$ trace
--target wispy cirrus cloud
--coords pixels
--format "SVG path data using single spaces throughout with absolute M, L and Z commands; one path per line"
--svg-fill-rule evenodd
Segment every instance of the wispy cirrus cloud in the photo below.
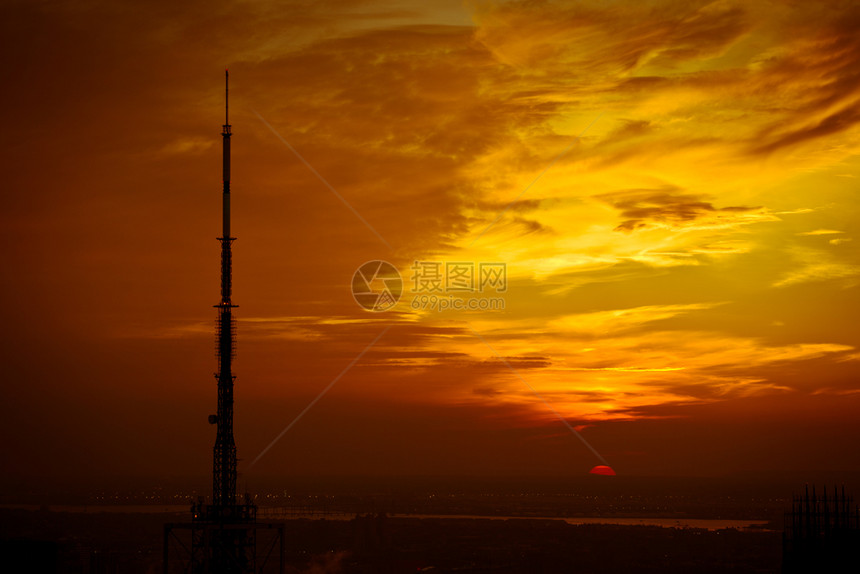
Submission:
M 831 254 L 821 250 L 802 248 L 796 248 L 791 255 L 796 265 L 784 274 L 781 278 L 774 282 L 774 287 L 781 288 L 802 283 L 827 281 L 836 280 L 849 281 L 848 285 L 856 284 L 856 277 L 860 276 L 860 264 L 850 263 L 840 259 Z
M 800 232 L 796 235 L 805 236 L 814 236 L 829 235 L 840 234 L 845 233 L 842 231 L 827 229 L 817 229 L 812 231 Z

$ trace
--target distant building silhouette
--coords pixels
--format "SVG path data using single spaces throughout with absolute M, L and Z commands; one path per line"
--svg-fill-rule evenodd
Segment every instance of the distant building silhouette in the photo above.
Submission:
M 357 515 L 351 522 L 353 533 L 353 551 L 359 556 L 372 555 L 381 555 L 391 548 L 391 536 L 388 527 L 388 516 L 384 513 Z
M 791 511 L 786 513 L 783 537 L 783 565 L 782 570 L 784 574 L 804 573 L 856 571 L 860 565 L 858 553 L 860 549 L 860 511 L 854 504 L 853 497 L 845 494 L 844 486 L 840 489 L 834 488 L 829 498 L 826 487 L 819 496 L 813 485 L 811 494 L 807 484 L 804 495 L 793 496 Z
M 92 550 L 89 555 L 90 563 L 89 574 L 121 574 L 119 556 L 114 552 L 106 551 Z

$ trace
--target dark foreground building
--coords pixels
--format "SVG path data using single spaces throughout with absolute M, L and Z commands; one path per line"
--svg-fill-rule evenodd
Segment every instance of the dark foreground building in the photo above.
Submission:
M 855 505 L 852 496 L 845 494 L 844 486 L 840 489 L 834 488 L 829 496 L 826 488 L 818 495 L 813 485 L 811 493 L 808 484 L 804 494 L 793 496 L 791 511 L 786 513 L 783 540 L 783 574 L 860 571 L 858 556 L 860 549 L 860 511 Z

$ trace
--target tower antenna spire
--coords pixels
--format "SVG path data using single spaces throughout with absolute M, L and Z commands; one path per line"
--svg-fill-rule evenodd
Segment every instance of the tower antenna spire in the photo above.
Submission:
M 222 128 L 223 163 L 222 214 L 222 236 L 217 238 L 220 244 L 220 300 L 215 306 L 217 314 L 215 325 L 217 369 L 215 376 L 217 388 L 217 411 L 207 419 L 215 428 L 215 443 L 213 448 L 212 497 L 208 505 L 201 496 L 192 506 L 192 521 L 188 524 L 166 524 L 164 543 L 164 572 L 173 571 L 168 569 L 170 537 L 175 529 L 189 528 L 191 532 L 190 545 L 182 544 L 186 550 L 190 548 L 190 561 L 184 569 L 192 574 L 254 574 L 262 571 L 270 556 L 274 556 L 276 541 L 278 546 L 280 572 L 285 572 L 284 556 L 285 538 L 283 525 L 275 523 L 257 523 L 257 506 L 247 493 L 242 500 L 237 499 L 237 453 L 233 430 L 234 422 L 234 384 L 236 379 L 232 369 L 235 354 L 236 324 L 233 312 L 236 307 L 232 300 L 232 243 L 236 238 L 231 235 L 230 204 L 230 157 L 232 131 L 229 122 L 229 72 L 225 68 L 225 123 Z M 269 535 L 264 547 L 270 548 L 259 569 L 257 561 L 257 529 L 264 529 L 277 532 L 277 540 Z
M 231 237 L 230 220 L 230 160 L 231 126 L 225 122 L 222 132 L 223 158 L 222 229 L 222 237 L 218 238 L 221 244 L 221 299 L 218 305 L 217 338 L 217 353 L 219 369 L 216 378 L 218 385 L 218 411 L 212 422 L 218 426 L 214 454 L 213 483 L 213 505 L 229 508 L 236 503 L 236 483 L 237 467 L 236 450 L 233 433 L 233 393 L 234 377 L 232 373 L 232 362 L 235 352 L 235 321 L 232 316 L 232 311 L 235 306 L 232 302 L 232 259 L 231 246 L 235 238 Z M 225 69 L 225 115 L 228 109 L 228 71 Z

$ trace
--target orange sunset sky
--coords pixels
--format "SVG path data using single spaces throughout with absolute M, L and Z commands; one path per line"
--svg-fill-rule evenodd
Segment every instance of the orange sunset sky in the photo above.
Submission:
M 268 475 L 581 475 L 600 462 L 554 415 L 562 414 L 620 475 L 712 475 L 745 472 L 860 471 L 858 288 L 860 281 L 860 6 L 856 2 L 378 1 L 82 2 L 6 2 L 2 10 L 3 140 L 2 277 L 2 460 L 7 478 L 207 475 L 215 435 L 205 418 L 215 410 L 214 320 L 218 289 L 224 67 L 229 67 L 233 158 L 234 299 L 238 321 L 236 432 L 242 481 Z M 508 277 L 503 310 L 441 312 L 411 308 L 414 262 L 505 262 Z M 395 309 L 374 314 L 357 306 L 350 291 L 353 273 L 364 261 L 389 260 L 403 275 L 405 292 Z M 262 450 L 381 333 L 377 341 L 291 429 L 252 465 Z

